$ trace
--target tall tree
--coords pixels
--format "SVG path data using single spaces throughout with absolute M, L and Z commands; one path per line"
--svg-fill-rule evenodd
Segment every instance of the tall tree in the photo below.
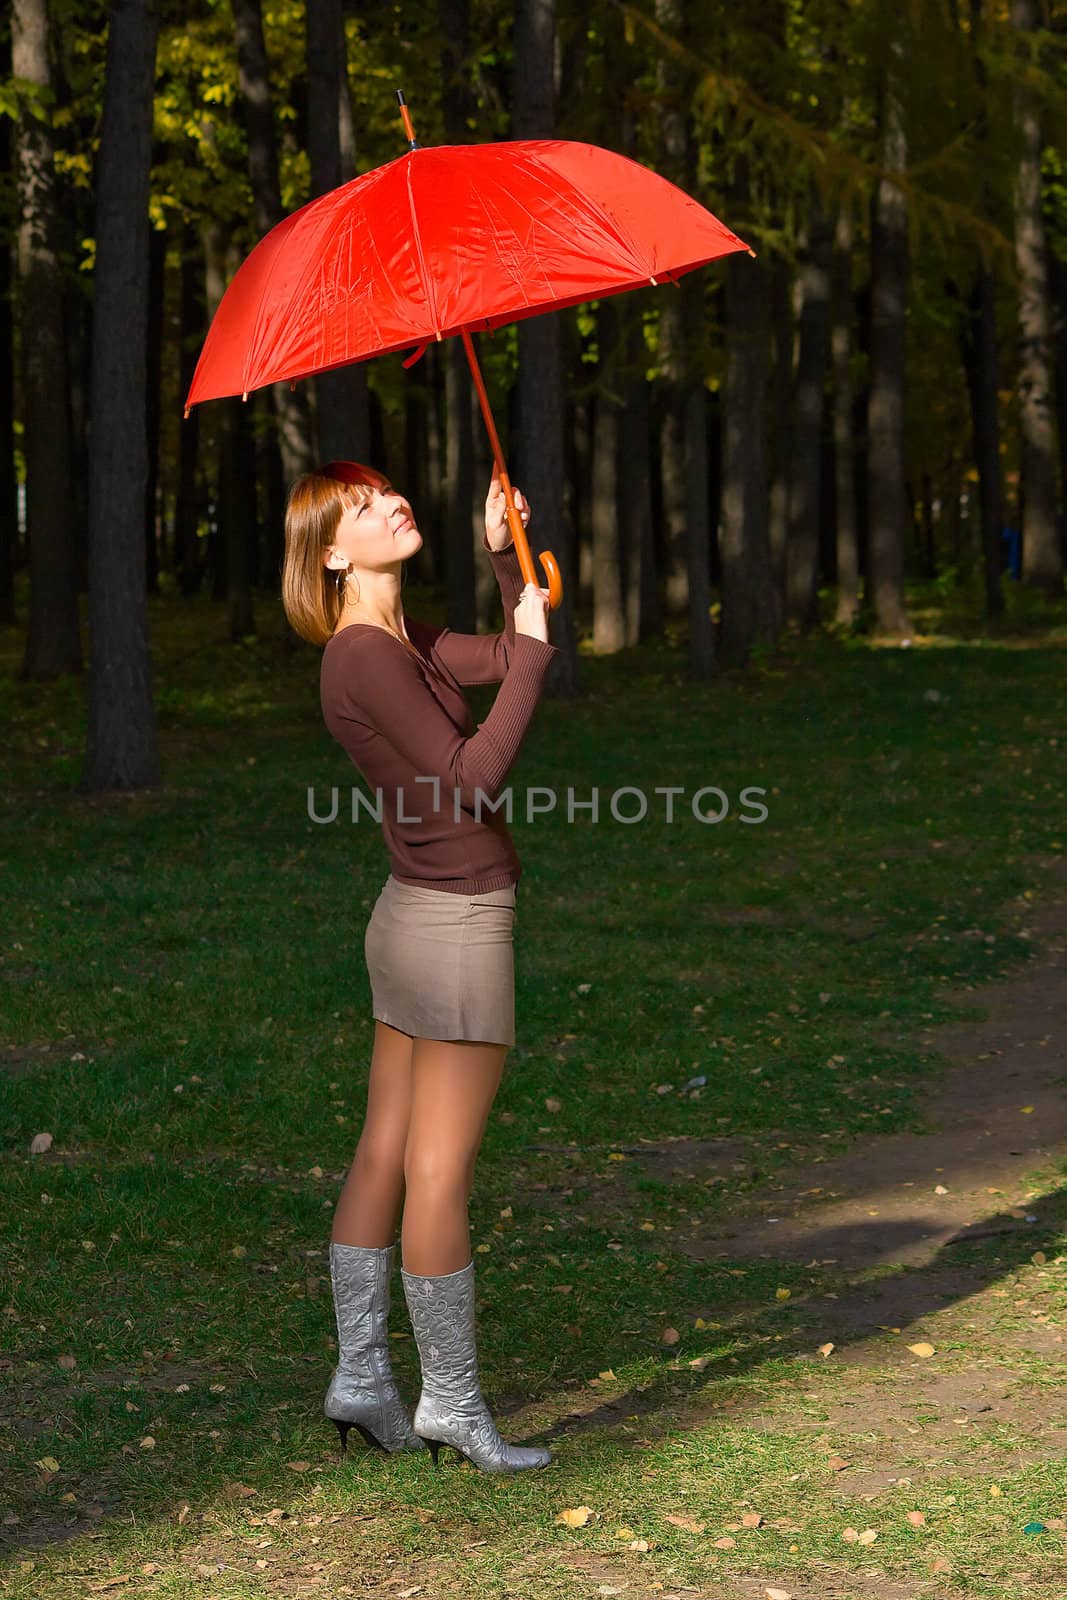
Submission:
M 21 221 L 18 234 L 18 321 L 20 337 L 22 414 L 31 584 L 29 619 L 21 676 L 47 678 L 82 669 L 79 611 L 79 577 L 70 494 L 59 490 L 72 480 L 66 356 L 63 333 L 64 285 L 57 239 L 57 196 L 47 0 L 16 0 L 12 16 L 12 66 L 20 88 L 17 145 Z
M 460 631 L 472 631 L 476 624 L 476 573 L 484 562 L 484 555 L 476 566 L 475 550 L 481 539 L 472 511 L 475 503 L 473 389 L 467 357 L 461 340 L 453 337 L 442 352 L 445 364 L 446 468 L 445 563 L 448 579 L 448 625 Z M 439 0 L 441 90 L 445 140 L 448 145 L 470 142 L 468 121 L 473 108 L 468 76 L 470 44 L 469 0 Z
M 768 270 L 743 252 L 726 257 L 726 371 L 722 397 L 722 486 L 719 537 L 722 609 L 717 652 L 725 665 L 744 666 L 754 647 L 772 647 L 777 635 L 778 615 L 769 541 L 766 422 L 769 351 L 769 297 Z M 729 210 L 744 238 L 749 201 L 749 157 L 739 149 L 733 155 L 733 171 L 728 191 Z
M 592 548 L 593 644 L 597 652 L 610 653 L 625 647 L 626 635 L 621 576 L 620 528 L 617 491 L 621 396 L 616 375 L 619 361 L 619 316 L 617 299 L 610 297 L 601 301 L 597 316 L 599 366 L 592 435 Z
M 1057 595 L 1063 590 L 1064 566 L 1056 522 L 1056 451 L 1052 396 L 1053 385 L 1047 257 L 1041 198 L 1041 125 L 1033 91 L 1023 77 L 1014 84 L 1014 119 L 1020 146 L 1014 196 L 1016 261 L 1019 281 L 1019 366 L 1020 478 L 1023 581 Z M 1019 38 L 1020 56 L 1024 56 L 1035 25 L 1035 0 L 1011 0 L 1011 23 Z
M 5 215 L 0 232 L 0 401 L 0 626 L 16 623 L 14 585 L 18 540 L 18 508 L 14 450 L 14 321 L 12 313 L 13 274 L 12 250 L 8 241 L 14 234 L 14 217 Z M 12 146 L 10 118 L 0 116 L 0 171 L 10 171 Z M 4 53 L 10 55 L 9 41 Z
M 81 786 L 91 791 L 139 788 L 160 783 L 160 766 L 147 631 L 144 504 L 148 462 L 144 410 L 149 263 L 149 197 L 152 138 L 154 69 L 159 22 L 156 0 L 113 0 L 109 19 L 103 112 L 96 182 L 96 254 L 92 368 L 89 509 L 89 587 L 90 655 L 86 763 Z
M 1005 608 L 1001 581 L 1003 504 L 998 403 L 998 364 L 994 277 L 991 260 L 984 253 L 977 261 L 961 328 L 961 353 L 968 384 L 976 466 L 978 471 L 983 582 L 986 615 L 999 616 Z M 983 0 L 970 0 L 970 25 L 971 57 L 978 97 L 975 139 L 979 150 L 991 151 L 987 75 L 982 49 L 988 34 Z M 994 198 L 984 163 L 978 179 L 986 210 L 992 212 Z M 949 292 L 957 293 L 954 283 Z
M 254 462 L 249 456 L 249 409 L 239 396 L 224 398 L 215 408 L 215 435 L 217 443 L 216 507 L 221 551 L 214 552 L 213 597 L 225 594 L 229 603 L 229 635 L 235 642 L 255 632 L 252 583 L 254 562 L 252 546 L 256 535 L 256 480 Z M 206 285 L 209 316 L 214 318 L 228 280 L 236 270 L 235 249 L 218 217 L 209 217 L 202 226 L 206 263 Z
M 519 442 L 516 477 L 529 501 L 536 524 L 531 520 L 532 550 L 551 548 L 560 567 L 564 597 L 558 610 L 549 612 L 550 636 L 560 651 L 547 677 L 549 692 L 574 691 L 578 685 L 578 662 L 574 615 L 574 588 L 577 577 L 574 540 L 564 503 L 564 401 L 561 314 L 554 312 L 523 320 L 518 325 L 519 375 Z M 555 0 L 514 0 L 514 60 L 511 129 L 514 138 L 551 137 L 555 130 L 555 54 L 556 20 Z
M 813 180 L 810 186 L 805 255 L 799 274 L 800 302 L 797 365 L 794 389 L 794 420 L 789 478 L 786 584 L 786 617 L 806 630 L 819 623 L 817 587 L 821 509 L 821 473 L 825 383 L 829 349 L 833 224 Z
M 256 233 L 262 238 L 283 219 L 275 127 L 266 46 L 264 37 L 261 0 L 232 0 L 240 90 L 245 122 Z M 270 400 L 277 428 L 277 444 L 286 481 L 291 482 L 312 465 L 310 418 L 305 388 L 290 389 L 288 381 L 270 385 Z
M 306 0 L 306 20 L 308 139 L 312 199 L 339 187 L 346 179 L 344 162 L 347 143 L 350 160 L 351 109 L 346 103 L 349 93 L 341 0 Z M 318 407 L 318 451 L 320 460 L 351 459 L 367 461 L 370 454 L 370 422 L 366 367 L 362 364 L 350 364 L 315 378 Z
M 853 400 L 851 370 L 852 326 L 852 199 L 848 193 L 840 197 L 835 230 L 832 275 L 832 331 L 834 475 L 836 510 L 835 518 L 837 591 L 835 621 L 840 625 L 851 626 L 859 610 L 859 563 L 853 427 Z
M 903 577 L 903 537 L 910 520 L 905 482 L 904 421 L 906 315 L 909 263 L 907 201 L 897 178 L 907 168 L 908 150 L 904 103 L 911 40 L 908 14 L 889 0 L 881 0 L 886 10 L 887 47 L 880 82 L 880 176 L 875 189 L 871 229 L 871 297 L 870 386 L 868 408 L 868 561 L 867 597 L 880 632 L 903 635 L 912 629 L 905 608 Z
M 709 574 L 711 533 L 708 488 L 706 366 L 705 275 L 693 272 L 660 297 L 660 367 L 663 378 L 660 451 L 665 553 L 665 607 L 668 612 L 688 611 L 688 669 L 694 678 L 707 679 L 715 669 Z M 696 141 L 690 114 L 694 86 L 692 70 L 663 55 L 657 63 L 657 91 L 663 175 L 689 192 L 696 186 Z M 686 43 L 692 34 L 690 11 L 683 0 L 655 0 L 656 23 Z

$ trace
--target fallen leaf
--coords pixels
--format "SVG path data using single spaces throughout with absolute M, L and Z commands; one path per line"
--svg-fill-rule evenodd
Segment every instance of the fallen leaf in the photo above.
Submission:
M 931 1344 L 927 1342 L 918 1342 L 918 1343 L 907 1346 L 908 1350 L 920 1357 L 925 1358 L 932 1356 L 935 1352 L 935 1347 Z
M 140 1445 L 140 1449 L 150 1450 L 155 1448 L 156 1442 L 155 1437 L 148 1435 L 141 1438 Z
M 915 1510 L 907 1512 L 907 1521 L 913 1526 L 919 1527 L 924 1526 L 926 1522 L 925 1513 L 919 1510 Z
M 775 1296 L 778 1301 L 783 1301 L 791 1298 L 791 1289 L 784 1287 L 778 1287 L 775 1292 Z
M 835 1347 L 834 1342 L 828 1342 L 818 1347 L 818 1353 L 824 1357 L 828 1357 Z
M 723 1549 L 733 1549 L 736 1545 L 736 1541 L 732 1536 L 726 1535 L 713 1541 L 713 1547 Z
M 629 1543 L 628 1548 L 638 1552 L 647 1552 L 650 1547 L 649 1542 L 642 1538 L 636 1538 Z
M 834 1456 L 828 1459 L 827 1465 L 830 1469 L 836 1472 L 848 1468 L 852 1463 L 848 1460 L 838 1456 Z
M 633 1529 L 629 1527 L 619 1527 L 615 1529 L 614 1537 L 624 1540 L 630 1540 L 635 1537 L 635 1533 Z
M 32 1137 L 30 1144 L 30 1153 L 37 1154 L 46 1152 L 52 1147 L 53 1141 L 53 1135 L 49 1132 L 41 1132 Z
M 775 1587 L 767 1587 L 764 1591 L 765 1600 L 792 1600 L 791 1592 Z
M 661 1341 L 665 1344 L 672 1345 L 678 1342 L 680 1337 L 678 1330 L 673 1327 L 668 1327 L 662 1332 Z
M 705 1530 L 706 1524 L 687 1517 L 670 1514 L 666 1514 L 666 1520 L 674 1525 L 691 1532 L 699 1534 Z
M 592 1508 L 585 1506 L 565 1509 L 557 1516 L 555 1521 L 571 1527 L 580 1527 L 586 1525 L 593 1514 Z
M 73 1370 L 77 1365 L 76 1358 L 72 1355 L 63 1355 L 58 1358 L 57 1365 L 64 1370 Z
M 878 1535 L 876 1531 L 868 1527 L 858 1535 L 858 1542 L 863 1545 L 869 1545 L 876 1541 Z
M 741 1520 L 741 1526 L 758 1528 L 762 1525 L 764 1520 L 762 1514 L 754 1512 L 743 1513 Z
M 43 1471 L 51 1473 L 57 1473 L 60 1469 L 59 1461 L 54 1456 L 46 1456 L 35 1461 L 34 1464 Z
M 300 1460 L 296 1461 L 287 1462 L 286 1466 L 291 1470 L 302 1472 L 309 1470 L 312 1464 L 309 1461 Z

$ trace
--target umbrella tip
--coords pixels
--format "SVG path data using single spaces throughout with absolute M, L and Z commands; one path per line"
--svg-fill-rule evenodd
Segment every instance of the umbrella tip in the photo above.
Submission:
M 415 138 L 412 121 L 402 89 L 396 89 L 398 103 L 406 134 L 408 138 L 410 151 L 421 148 Z

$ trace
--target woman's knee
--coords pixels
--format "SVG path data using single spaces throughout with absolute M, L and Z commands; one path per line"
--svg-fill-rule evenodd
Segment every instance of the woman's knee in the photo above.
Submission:
M 445 1205 L 458 1198 L 467 1199 L 471 1193 L 476 1156 L 466 1151 L 451 1151 L 437 1143 L 424 1147 L 421 1143 L 409 1141 L 404 1155 L 403 1166 L 406 1190 L 409 1196 L 414 1192 Z
M 379 1133 L 371 1134 L 365 1129 L 357 1144 L 353 1164 L 357 1166 L 364 1181 L 372 1185 L 382 1185 L 394 1181 L 404 1170 L 405 1146 L 403 1137 Z

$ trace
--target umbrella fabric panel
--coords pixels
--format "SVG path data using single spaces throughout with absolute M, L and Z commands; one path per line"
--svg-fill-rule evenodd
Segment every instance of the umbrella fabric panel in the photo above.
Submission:
M 697 202 L 642 165 L 595 146 L 569 141 L 539 140 L 417 149 L 314 200 L 275 227 L 252 251 L 225 292 L 201 355 L 187 404 L 241 392 L 285 378 L 294 379 L 467 330 L 485 329 L 676 276 L 747 245 Z

